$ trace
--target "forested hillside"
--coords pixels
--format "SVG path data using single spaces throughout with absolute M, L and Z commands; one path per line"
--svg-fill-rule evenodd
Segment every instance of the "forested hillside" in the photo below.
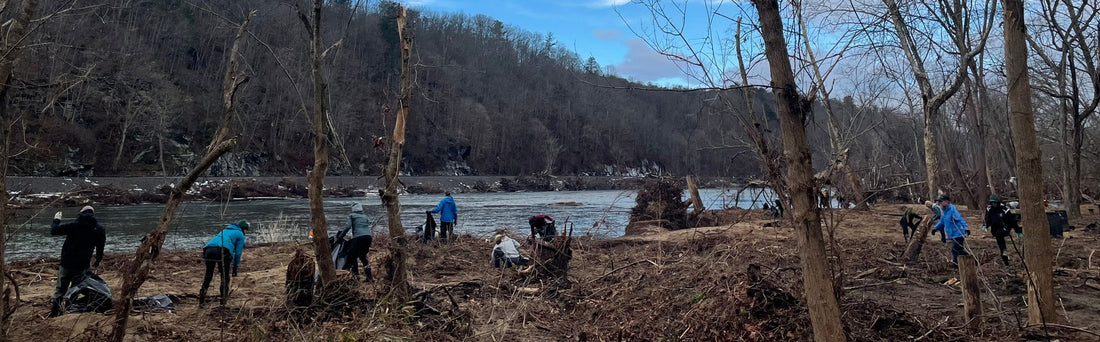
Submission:
M 44 13 L 55 13 L 29 36 L 33 41 L 18 64 L 9 108 L 24 119 L 16 130 L 14 173 L 25 175 L 180 175 L 195 158 L 218 122 L 226 51 L 239 22 L 250 9 L 259 10 L 241 53 L 250 79 L 239 95 L 237 130 L 243 144 L 212 168 L 212 175 L 257 175 L 302 174 L 311 163 L 306 104 L 311 96 L 307 39 L 292 5 L 255 0 L 194 2 L 170 0 L 132 1 L 80 8 L 64 1 L 46 0 L 40 5 Z M 603 73 L 596 60 L 575 55 L 546 34 L 527 32 L 487 17 L 413 12 L 416 81 L 403 169 L 412 174 L 526 174 L 543 172 L 570 175 L 652 172 L 749 177 L 759 173 L 756 160 L 746 151 L 740 122 L 728 112 L 744 109 L 741 91 L 636 90 L 649 87 Z M 392 128 L 399 70 L 393 4 L 384 2 L 370 8 L 354 8 L 338 1 L 328 6 L 326 41 L 341 41 L 330 50 L 326 69 L 330 82 L 331 123 L 335 131 L 332 175 L 377 174 L 386 154 L 379 145 Z M 757 106 L 771 106 L 766 94 L 759 96 Z

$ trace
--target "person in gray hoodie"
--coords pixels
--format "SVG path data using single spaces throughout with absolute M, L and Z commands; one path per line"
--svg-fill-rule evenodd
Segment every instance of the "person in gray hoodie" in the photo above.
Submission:
M 372 244 L 372 230 L 369 219 L 363 210 L 362 203 L 353 203 L 348 219 L 347 225 L 353 237 L 349 242 L 347 269 L 358 278 L 358 263 L 362 261 L 365 278 L 365 282 L 372 282 L 373 280 L 371 267 L 367 255 Z

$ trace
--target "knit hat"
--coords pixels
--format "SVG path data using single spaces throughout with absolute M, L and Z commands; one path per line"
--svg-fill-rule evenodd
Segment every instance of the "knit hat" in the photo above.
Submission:
M 242 220 L 235 224 L 243 230 L 249 230 L 250 228 L 250 226 L 249 221 L 245 220 Z
M 361 203 L 360 203 L 357 202 L 352 204 L 351 210 L 353 213 L 356 212 L 363 212 L 363 207 Z
M 989 199 L 989 202 L 1001 202 L 1001 199 L 999 195 L 993 194 L 992 194 Z
M 88 205 L 83 207 L 80 212 L 82 213 L 87 212 L 89 212 L 94 213 L 94 209 L 92 206 Z
M 938 203 L 944 201 L 951 201 L 951 198 L 946 194 L 942 194 L 936 199 L 936 203 Z

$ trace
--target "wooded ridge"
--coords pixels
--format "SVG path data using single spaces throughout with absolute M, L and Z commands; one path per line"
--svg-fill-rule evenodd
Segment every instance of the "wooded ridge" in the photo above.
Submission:
M 305 104 L 311 97 L 307 37 L 301 32 L 291 7 L 268 1 L 135 1 L 120 5 L 68 8 L 65 1 L 47 0 L 40 6 L 45 11 L 67 11 L 36 29 L 15 74 L 11 109 L 26 118 L 16 133 L 26 150 L 11 159 L 14 175 L 179 176 L 193 164 L 221 116 L 220 82 L 234 29 L 250 8 L 258 10 L 241 50 L 241 62 L 251 80 L 240 88 L 234 131 L 240 132 L 240 144 L 211 168 L 212 176 L 298 175 L 312 164 Z M 756 178 L 759 167 L 745 145 L 736 118 L 727 113 L 745 108 L 740 89 L 699 91 L 655 88 L 606 73 L 594 58 L 584 59 L 561 45 L 549 34 L 527 32 L 485 16 L 412 12 L 409 18 L 416 42 L 413 60 L 417 79 L 410 111 L 421 114 L 411 118 L 402 169 L 413 175 L 514 175 L 544 172 L 565 175 L 618 175 L 662 173 Z M 336 0 L 327 6 L 326 41 L 341 41 L 328 54 L 333 151 L 330 175 L 378 175 L 386 157 L 385 140 L 396 106 L 399 68 L 394 3 L 384 2 L 364 10 Z M 915 153 L 909 119 L 880 110 L 879 116 L 892 123 L 881 128 L 887 144 L 870 135 L 864 145 L 886 149 L 853 151 L 854 160 Z M 778 130 L 770 93 L 753 92 L 754 107 L 766 110 L 768 130 Z M 852 116 L 864 106 L 849 98 L 835 105 L 841 116 Z M 894 165 L 898 170 L 919 169 L 919 159 L 911 157 Z M 819 125 L 810 125 L 811 140 L 824 141 L 826 134 Z M 815 161 L 827 158 L 827 146 L 815 149 Z

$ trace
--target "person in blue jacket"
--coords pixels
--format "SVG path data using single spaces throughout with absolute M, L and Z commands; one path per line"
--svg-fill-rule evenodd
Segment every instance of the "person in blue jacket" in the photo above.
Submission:
M 457 217 L 457 207 L 450 191 L 446 191 L 445 196 L 434 209 L 427 211 L 427 213 L 440 213 L 439 239 L 445 242 L 453 238 L 453 230 Z
M 246 219 L 239 222 L 227 225 L 223 230 L 207 243 L 203 249 L 203 258 L 206 267 L 201 289 L 199 295 L 200 306 L 205 303 L 207 289 L 212 279 L 215 266 L 221 275 L 220 297 L 220 304 L 225 305 L 228 297 L 230 277 L 230 265 L 232 261 L 232 276 L 237 276 L 241 257 L 246 240 L 244 232 L 249 230 L 250 224 Z
M 955 206 L 950 203 L 950 197 L 946 194 L 941 196 L 937 199 L 936 204 L 941 210 L 941 217 L 934 229 L 944 235 L 942 239 L 949 240 L 952 245 L 951 249 L 954 265 L 958 266 L 958 255 L 969 255 L 966 251 L 965 239 L 970 233 L 967 224 Z

